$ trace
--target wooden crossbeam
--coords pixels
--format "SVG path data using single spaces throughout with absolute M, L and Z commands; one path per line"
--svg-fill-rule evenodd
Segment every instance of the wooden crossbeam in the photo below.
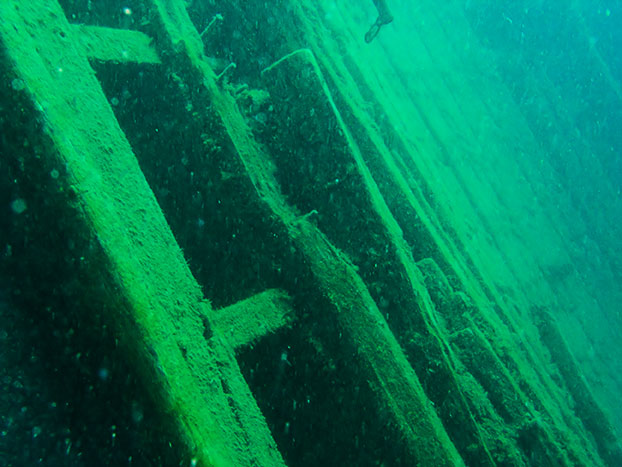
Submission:
M 283 291 L 271 289 L 227 307 L 213 311 L 211 315 L 211 323 L 214 329 L 222 335 L 233 349 L 237 349 L 254 343 L 263 337 L 289 325 L 293 318 L 293 314 L 289 296 Z
M 90 59 L 108 62 L 150 64 L 159 64 L 160 60 L 157 53 L 152 45 L 152 39 L 144 33 L 137 31 L 86 25 L 72 25 L 72 36 L 75 40 L 74 44 L 81 48 L 81 52 Z

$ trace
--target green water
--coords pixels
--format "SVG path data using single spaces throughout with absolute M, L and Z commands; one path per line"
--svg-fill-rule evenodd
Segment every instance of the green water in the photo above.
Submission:
M 622 7 L 616 3 L 554 2 L 307 0 L 244 1 L 174 0 L 33 0 L 32 4 L 1 0 L 0 43 L 0 227 L 0 465 L 24 465 L 386 465 L 621 465 L 621 319 L 622 119 Z

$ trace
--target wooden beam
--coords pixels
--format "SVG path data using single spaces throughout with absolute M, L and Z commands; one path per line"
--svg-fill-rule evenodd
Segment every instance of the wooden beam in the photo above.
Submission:
M 218 333 L 214 333 L 210 322 L 211 306 L 202 294 L 126 139 L 81 46 L 75 47 L 79 30 L 69 24 L 60 5 L 54 0 L 2 0 L 0 4 L 0 51 L 14 83 L 11 89 L 29 103 L 22 109 L 36 125 L 27 128 L 35 139 L 44 139 L 48 145 L 41 155 L 41 165 L 63 168 L 58 183 L 75 194 L 75 207 L 81 222 L 75 228 L 89 238 L 94 238 L 105 259 L 99 266 L 112 283 L 107 285 L 110 303 L 101 319 L 115 329 L 132 367 L 143 380 L 145 390 L 157 403 L 163 417 L 173 421 L 178 436 L 170 441 L 179 445 L 193 464 L 211 466 L 284 465 L 281 455 L 237 364 L 233 350 Z M 143 36 L 109 31 L 101 35 L 102 28 L 88 28 L 90 36 L 100 38 L 91 42 L 95 56 L 112 58 L 126 44 L 143 44 L 129 50 L 145 51 L 147 46 Z M 102 52 L 100 47 L 107 34 L 113 38 L 115 52 Z M 136 56 L 144 60 L 145 53 L 136 52 Z M 124 42 L 117 37 L 134 38 Z
M 159 64 L 160 60 L 156 51 L 152 46 L 152 39 L 144 33 L 137 31 L 85 25 L 72 25 L 72 37 L 75 38 L 75 44 L 83 50 L 80 51 L 90 59 L 107 62 L 149 64 Z
M 270 289 L 233 305 L 213 311 L 211 317 L 211 321 L 213 328 L 222 335 L 232 348 L 237 349 L 254 343 L 261 338 L 278 330 L 290 324 L 292 320 L 293 314 L 289 297 L 284 291 Z

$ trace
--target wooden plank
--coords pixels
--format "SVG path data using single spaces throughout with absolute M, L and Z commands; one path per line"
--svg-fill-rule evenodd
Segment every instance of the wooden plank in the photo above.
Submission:
M 305 42 L 314 52 L 331 85 L 335 98 L 339 100 L 344 114 L 357 117 L 348 119 L 348 125 L 365 127 L 366 133 L 357 142 L 363 145 L 366 138 L 373 142 L 387 163 L 373 173 L 375 180 L 387 179 L 387 172 L 399 179 L 399 174 L 395 174 L 389 160 L 398 152 L 404 152 L 404 160 L 411 159 L 411 174 L 414 166 L 425 166 L 424 160 L 431 156 L 433 165 L 440 161 L 441 175 L 425 171 L 422 177 L 433 189 L 434 194 L 441 193 L 445 184 L 453 185 L 451 169 L 465 165 L 435 153 L 434 144 L 419 143 L 430 131 L 426 126 L 434 126 L 438 123 L 447 126 L 438 142 L 443 143 L 460 134 L 454 125 L 458 122 L 470 123 L 469 119 L 452 119 L 461 105 L 452 106 L 452 112 L 438 112 L 439 103 L 452 102 L 446 97 L 457 94 L 454 89 L 463 89 L 455 81 L 446 78 L 455 75 L 454 69 L 464 69 L 460 62 L 446 53 L 428 54 L 423 44 L 418 44 L 417 34 L 424 30 L 417 25 L 412 47 L 402 48 L 397 51 L 388 49 L 382 55 L 372 48 L 364 47 L 358 48 L 357 42 L 349 41 L 347 35 L 357 28 L 349 14 L 343 14 L 344 22 L 351 21 L 353 28 L 346 28 L 340 21 L 332 30 L 322 29 L 331 23 L 322 21 L 323 15 L 314 2 L 291 2 L 298 9 Z M 461 256 L 468 260 L 471 253 L 484 251 L 456 240 L 454 235 L 449 244 L 455 241 L 457 249 L 439 251 L 446 257 L 434 256 L 444 266 L 449 265 L 469 294 L 476 302 L 477 325 L 484 323 L 485 337 L 510 370 L 517 384 L 533 386 L 531 394 L 537 401 L 537 410 L 546 414 L 550 432 L 559 443 L 566 443 L 572 459 L 584 464 L 601 462 L 589 439 L 546 373 L 541 359 L 534 353 L 534 339 L 518 338 L 519 332 L 511 333 L 495 314 L 509 323 L 510 330 L 519 329 L 513 311 L 503 302 L 507 299 L 497 292 L 493 280 L 477 284 L 477 274 L 485 280 L 488 264 L 468 262 L 476 266 L 462 272 L 458 269 Z M 470 215 L 459 204 L 461 196 L 457 191 L 444 199 L 440 196 L 428 197 L 434 201 L 433 217 L 440 217 L 444 231 L 469 225 L 470 221 L 454 223 L 452 216 L 438 216 L 442 211 L 442 203 L 449 201 L 453 204 L 448 212 L 458 213 L 466 219 Z M 447 39 L 435 40 L 439 27 L 426 25 L 435 31 L 420 33 L 426 45 L 431 43 L 445 47 Z M 385 116 L 390 123 L 382 125 L 388 141 L 399 149 L 390 152 L 378 135 L 372 137 Z M 384 107 L 385 112 L 373 123 L 366 109 L 374 103 Z M 425 73 L 414 74 L 412 79 L 404 79 L 411 74 L 405 72 L 411 55 L 422 59 L 411 62 Z M 439 122 L 429 122 L 414 131 L 411 123 L 419 118 L 428 119 L 435 113 Z M 387 198 L 400 198 L 394 194 L 405 187 L 401 182 L 383 192 Z M 427 16 L 416 15 L 404 19 L 405 24 L 411 21 L 428 23 Z M 415 222 L 430 215 L 416 208 L 411 218 Z M 400 62 L 387 63 L 387 67 L 377 66 L 383 59 L 397 56 Z M 405 216 L 400 219 L 400 226 L 407 232 L 412 221 Z M 442 246 L 443 238 L 433 231 L 434 241 Z M 410 109 L 411 100 L 425 102 L 421 106 Z M 495 281 L 501 278 L 502 270 L 495 268 Z M 488 298 L 477 292 L 481 285 Z M 401 208 L 403 203 L 394 203 L 392 209 Z M 499 306 L 491 307 L 488 299 L 495 301 Z M 370 95 L 376 95 L 377 99 L 368 103 Z M 409 237 L 410 242 L 418 242 L 418 237 Z M 457 36 L 463 38 L 462 28 L 458 30 Z M 402 173 L 409 180 L 409 170 Z M 404 198 L 410 202 L 407 191 Z M 464 95 L 460 94 L 460 99 L 464 102 Z M 446 88 L 449 83 L 455 88 Z M 486 202 L 487 196 L 480 196 Z M 457 148 L 452 142 L 449 146 Z M 509 346 L 511 340 L 515 345 Z
M 593 435 L 600 454 L 609 466 L 622 465 L 622 448 L 615 430 L 607 416 L 596 400 L 591 390 L 558 327 L 554 318 L 550 312 L 544 308 L 533 308 L 535 321 L 544 343 L 550 352 L 553 362 L 557 365 L 568 391 L 575 403 L 575 410 L 585 426 Z

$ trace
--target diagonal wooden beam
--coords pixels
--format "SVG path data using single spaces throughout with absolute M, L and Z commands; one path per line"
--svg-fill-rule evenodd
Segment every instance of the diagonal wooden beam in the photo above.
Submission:
M 12 88 L 28 104 L 23 110 L 34 123 L 28 131 L 35 132 L 47 142 L 41 155 L 42 165 L 64 168 L 58 182 L 74 194 L 82 231 L 89 238 L 96 238 L 105 258 L 105 275 L 110 278 L 111 302 L 103 319 L 116 329 L 133 367 L 146 383 L 144 387 L 175 426 L 178 442 L 197 465 L 223 466 L 284 465 L 278 449 L 236 362 L 233 349 L 211 324 L 211 307 L 192 276 L 181 251 L 93 72 L 82 46 L 76 46 L 78 29 L 69 24 L 60 5 L 51 0 L 1 0 L 0 5 L 0 51 L 13 83 Z

